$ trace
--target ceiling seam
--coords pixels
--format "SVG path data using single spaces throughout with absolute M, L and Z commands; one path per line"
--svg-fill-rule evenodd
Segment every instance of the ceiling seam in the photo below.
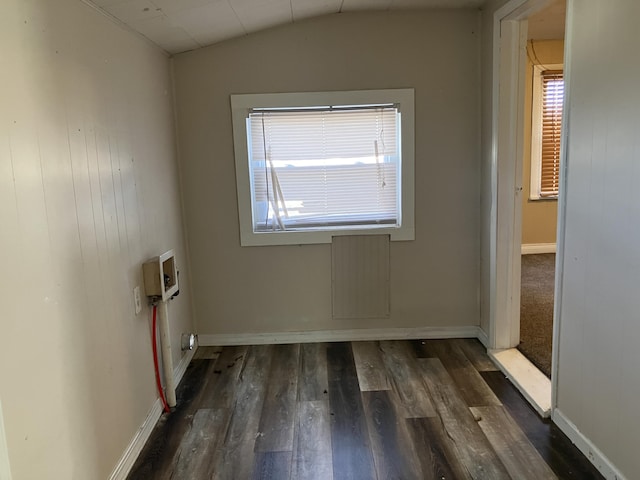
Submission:
M 195 39 L 188 30 L 181 25 L 176 26 L 173 22 L 173 18 L 172 18 L 164 12 L 164 10 L 154 3 L 154 0 L 150 0 L 150 2 L 157 10 L 161 12 L 161 17 L 170 24 L 173 28 L 177 28 L 186 35 L 189 39 L 193 41 L 193 43 L 197 45 L 197 48 L 201 48 L 205 46 Z M 170 55 L 174 55 L 174 54 L 170 52 Z
M 249 33 L 248 31 L 237 12 L 233 6 L 231 0 L 227 0 L 228 5 L 229 5 L 242 28 L 245 35 L 248 35 Z
M 150 45 L 162 52 L 165 56 L 170 57 L 171 53 L 131 26 L 127 23 L 112 14 L 103 8 L 94 3 L 90 0 L 81 0 L 79 1 L 107 19 L 117 26 L 143 40 Z

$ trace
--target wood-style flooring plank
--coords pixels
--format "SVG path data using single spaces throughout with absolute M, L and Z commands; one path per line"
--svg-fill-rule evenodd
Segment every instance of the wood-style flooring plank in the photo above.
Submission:
M 361 341 L 359 342 L 352 342 L 352 347 L 356 369 L 361 391 L 369 391 L 388 390 L 391 388 L 387 376 L 378 342 Z
M 189 431 L 184 437 L 178 449 L 175 466 L 171 471 L 170 478 L 181 479 L 185 478 L 200 479 L 210 479 L 213 472 L 212 456 L 224 438 L 229 418 L 229 411 L 225 409 L 202 409 L 197 411 L 192 420 Z
M 213 376 L 208 382 L 203 392 L 202 399 L 197 407 L 202 408 L 230 408 L 234 397 L 238 376 L 243 366 L 248 346 L 229 346 L 222 349 L 219 356 L 215 362 L 215 367 L 213 370 Z
M 177 405 L 170 414 L 163 414 L 157 424 L 127 477 L 130 480 L 163 480 L 169 478 L 167 472 L 171 469 L 180 444 L 184 436 L 189 430 L 190 420 L 195 413 L 199 400 L 202 396 L 209 380 L 213 378 L 214 361 L 204 360 L 194 360 L 188 367 L 183 378 L 176 391 Z
M 426 340 L 419 340 L 407 340 L 406 342 L 409 348 L 413 353 L 414 357 L 419 358 L 435 358 L 435 355 L 432 355 L 429 351 L 425 349 Z
M 334 480 L 348 480 L 377 479 L 369 443 L 368 431 L 351 347 L 349 343 L 333 343 L 327 349 L 329 393 L 331 424 L 331 440 L 333 464 L 333 474 Z
M 447 435 L 455 444 L 460 459 L 474 480 L 506 480 L 511 478 L 500 459 L 473 417 L 455 384 L 439 359 L 426 358 L 418 360 L 423 370 L 424 379 L 428 387 L 444 429 Z
M 552 422 L 540 418 L 500 371 L 481 370 L 480 375 L 500 400 L 513 421 L 490 417 L 491 412 L 502 411 L 498 406 L 480 406 L 474 409 L 477 421 L 454 380 L 442 363 L 427 341 L 382 342 L 382 357 L 391 390 L 361 392 L 351 343 L 336 343 L 299 347 L 300 355 L 291 354 L 295 346 L 283 349 L 279 346 L 223 347 L 217 360 L 193 358 L 177 390 L 178 405 L 160 419 L 129 475 L 129 480 L 242 480 L 256 478 L 287 480 L 379 480 L 394 478 L 429 480 L 498 480 L 509 478 L 547 478 L 532 463 L 531 457 L 511 450 L 522 448 L 522 435 L 513 434 L 515 423 L 559 479 L 604 480 L 596 469 Z M 263 439 L 259 427 L 270 422 L 287 425 L 280 433 L 293 431 L 290 449 L 264 453 L 256 448 L 257 439 Z M 420 403 L 421 387 L 434 415 L 430 417 L 407 418 L 407 410 Z M 450 349 L 460 349 L 476 370 L 483 368 L 474 358 L 476 351 L 465 349 L 467 341 L 453 340 Z M 281 401 L 294 408 L 277 408 Z M 295 376 L 295 385 L 286 382 Z M 488 440 L 494 433 L 499 439 Z
M 328 392 L 326 343 L 306 343 L 300 345 L 300 373 L 298 381 L 298 401 L 328 400 Z
M 471 411 L 476 418 L 480 427 L 487 437 L 509 473 L 514 478 L 525 480 L 557 480 L 557 477 L 528 440 L 522 431 L 501 405 L 489 407 L 471 407 Z
M 378 479 L 420 479 L 425 478 L 421 471 L 421 466 L 404 419 L 397 416 L 395 404 L 391 397 L 395 393 L 387 391 L 371 391 L 362 393 L 365 411 L 367 418 L 372 450 Z
M 271 345 L 249 346 L 244 365 L 238 377 L 235 397 L 230 412 L 230 420 L 222 446 L 215 452 L 213 461 L 214 467 L 213 480 L 229 480 L 250 478 L 252 473 L 254 460 L 254 448 L 267 385 L 274 347 Z
M 283 451 L 281 452 L 260 452 L 256 453 L 252 479 L 259 480 L 286 480 L 290 478 L 291 462 L 292 452 Z M 246 477 L 238 476 L 233 478 L 241 479 Z
M 199 346 L 194 354 L 193 359 L 196 360 L 206 359 L 207 360 L 213 360 L 217 359 L 222 350 L 222 347 L 206 346 L 208 347 Z
M 603 480 L 603 476 L 599 472 L 575 446 L 565 434 L 550 419 L 542 419 L 506 377 L 501 371 L 491 372 L 486 371 L 481 374 L 483 378 L 500 399 L 505 408 L 546 462 L 560 479 Z
M 458 345 L 473 365 L 479 372 L 488 371 L 498 371 L 498 368 L 489 357 L 485 348 L 479 340 L 475 339 L 471 339 L 458 339 L 452 340 L 452 343 Z
M 448 437 L 439 418 L 415 418 L 406 420 L 416 450 L 420 452 L 419 457 L 424 478 L 438 480 L 444 479 L 451 480 L 471 480 L 471 477 L 465 466 L 461 463 L 455 443 Z
M 417 361 L 406 342 L 400 341 L 381 341 L 380 346 L 385 367 L 393 390 L 399 399 L 404 410 L 403 417 L 408 418 L 435 417 L 436 412 L 431 399 L 425 387 Z
M 255 446 L 255 452 L 269 452 L 292 451 L 296 408 L 300 344 L 288 344 L 286 345 L 276 345 L 274 348 L 272 365 L 270 370 L 268 383 L 260 419 L 259 432 Z
M 450 340 L 428 340 L 426 343 L 426 349 L 436 355 L 440 360 L 455 383 L 468 406 L 499 406 L 501 403 L 494 393 L 483 380 L 479 373 L 461 349 L 458 344 Z
M 329 404 L 327 399 L 326 400 L 308 401 L 298 403 L 296 430 L 292 468 L 292 479 L 301 480 L 332 480 L 333 476 Z

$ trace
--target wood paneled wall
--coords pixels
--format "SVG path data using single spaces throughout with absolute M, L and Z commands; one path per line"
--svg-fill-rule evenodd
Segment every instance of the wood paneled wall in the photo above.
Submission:
M 636 408 L 640 387 L 640 321 L 640 298 L 638 291 L 640 276 L 640 143 L 638 139 L 640 130 L 640 64 L 637 51 L 640 39 L 637 21 L 640 16 L 640 3 L 634 0 L 584 0 L 569 2 L 568 57 L 565 62 L 568 76 L 568 134 L 566 158 L 566 207 L 561 258 L 562 264 L 559 319 L 557 411 L 576 426 L 577 430 L 591 442 L 590 453 L 600 464 L 600 451 L 627 479 L 640 478 L 640 459 L 636 447 L 640 442 L 640 419 Z
M 334 319 L 375 318 L 389 318 L 389 285 L 390 281 L 389 268 L 389 254 L 390 240 L 389 235 L 354 235 L 333 237 L 332 248 L 332 311 Z
M 170 305 L 175 362 L 180 359 L 179 332 L 192 330 L 187 267 L 183 238 L 173 124 L 169 62 L 162 52 L 122 29 L 78 0 L 10 0 L 3 2 L 0 25 L 0 249 L 2 253 L 0 287 L 3 311 L 0 317 L 0 390 L 13 478 L 107 478 L 156 399 L 152 362 L 148 306 L 135 316 L 133 288 L 142 284 L 141 264 L 150 257 L 174 247 L 180 265 L 183 294 Z

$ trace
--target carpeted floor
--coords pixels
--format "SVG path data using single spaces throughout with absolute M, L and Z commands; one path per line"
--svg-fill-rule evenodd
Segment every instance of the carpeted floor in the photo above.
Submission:
M 517 348 L 546 375 L 550 378 L 551 372 L 552 340 L 554 292 L 555 254 L 550 254 L 523 255 L 521 266 L 521 301 L 520 330 L 521 342 Z

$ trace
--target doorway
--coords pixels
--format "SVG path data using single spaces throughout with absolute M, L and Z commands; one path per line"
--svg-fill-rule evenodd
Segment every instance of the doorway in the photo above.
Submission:
M 519 351 L 549 378 L 551 377 L 557 212 L 559 188 L 559 170 L 561 126 L 564 92 L 564 37 L 566 10 L 566 0 L 555 0 L 527 19 L 527 37 L 524 79 L 525 85 L 523 111 L 524 118 L 522 162 L 523 166 L 521 216 L 522 231 L 521 236 L 520 333 Z
M 488 346 L 490 354 L 501 368 L 542 416 L 550 416 L 552 404 L 552 385 L 550 379 L 537 369 L 516 348 L 520 342 L 520 313 L 522 234 L 523 174 L 522 154 L 524 147 L 524 102 L 528 20 L 551 4 L 552 0 L 510 0 L 493 15 L 493 99 L 491 183 L 492 197 L 490 251 L 490 296 Z M 551 374 L 554 375 L 552 362 Z

